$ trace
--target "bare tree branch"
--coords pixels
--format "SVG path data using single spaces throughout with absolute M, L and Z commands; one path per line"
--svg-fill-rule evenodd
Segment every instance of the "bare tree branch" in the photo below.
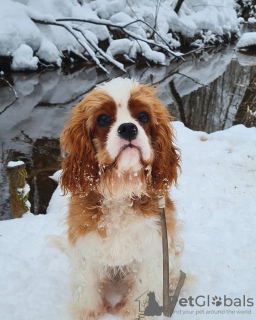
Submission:
M 111 22 L 107 20 L 103 19 L 82 19 L 67 18 L 63 19 L 56 19 L 56 21 L 60 21 L 79 22 L 90 23 L 92 24 L 103 25 L 114 28 L 118 28 L 120 29 L 126 34 L 132 38 L 142 41 L 160 48 L 164 50 L 170 54 L 176 57 L 183 59 L 182 57 L 183 53 L 178 53 L 178 54 L 171 50 L 169 45 L 161 36 L 157 31 L 146 22 L 142 20 L 136 20 L 129 23 L 123 25 L 119 24 L 114 24 Z M 146 25 L 154 31 L 165 44 L 165 45 L 158 43 L 157 44 L 154 40 L 146 39 L 126 29 L 126 27 L 133 24 L 139 22 L 146 24 L 144 25 Z
M 15 98 L 15 100 L 5 107 L 0 113 L 1 116 L 9 107 L 10 107 L 15 103 L 18 98 Z
M 170 46 L 159 33 L 156 29 L 150 26 L 151 25 L 147 23 L 147 22 L 140 19 L 138 19 L 138 20 L 130 22 L 123 26 L 123 28 L 127 28 L 128 26 L 133 24 L 139 22 L 144 24 L 153 31 L 154 35 L 155 34 L 162 40 L 172 53 L 171 54 L 175 56 L 177 56 L 177 54 L 176 54 L 172 51 Z
M 183 54 L 179 53 L 174 53 L 171 48 L 167 41 L 161 36 L 159 32 L 152 27 L 148 23 L 144 21 L 139 19 L 125 24 L 113 24 L 111 21 L 103 19 L 75 19 L 71 18 L 61 19 L 41 19 L 32 15 L 31 18 L 33 22 L 40 24 L 53 25 L 58 26 L 64 28 L 71 34 L 87 53 L 100 69 L 101 68 L 105 73 L 109 74 L 108 70 L 102 65 L 98 58 L 101 57 L 105 61 L 107 61 L 115 66 L 124 72 L 126 72 L 124 68 L 123 64 L 117 61 L 110 55 L 103 51 L 87 33 L 82 27 L 72 24 L 75 22 L 89 23 L 98 25 L 102 25 L 106 26 L 110 28 L 121 29 L 128 37 L 133 39 L 140 43 L 140 41 L 144 42 L 151 46 L 160 48 L 161 49 L 169 54 L 181 58 L 184 62 Z M 127 27 L 136 23 L 143 23 L 157 35 L 162 42 L 162 43 L 157 42 L 153 40 L 145 38 L 127 29 Z M 77 53 L 83 60 L 87 60 L 85 55 Z M 99 53 L 97 58 L 96 53 Z
M 174 11 L 178 14 L 179 11 L 181 6 L 184 1 L 185 0 L 178 0 L 178 1 L 174 9 Z
M 71 25 L 63 23 L 59 23 L 54 21 L 40 20 L 32 18 L 31 18 L 35 23 L 51 25 L 59 26 L 65 28 L 69 33 L 73 35 L 73 36 L 78 42 L 88 53 L 99 68 L 100 67 L 105 73 L 109 74 L 108 70 L 104 67 L 103 67 L 98 59 L 95 55 L 95 54 L 86 41 L 82 41 L 75 31 L 73 27 Z M 81 56 L 85 60 L 86 60 L 85 57 Z
M 4 76 L 4 72 L 2 71 L 0 71 L 0 79 L 4 81 L 12 90 L 15 96 L 16 100 L 18 99 L 18 95 L 16 91 L 10 83 Z
M 2 71 L 0 71 L 0 80 L 2 80 L 10 87 L 13 92 L 15 96 L 15 97 L 14 101 L 13 101 L 3 109 L 0 113 L 0 115 L 2 114 L 10 107 L 18 100 L 18 95 L 16 91 L 10 83 L 4 76 L 4 72 Z
M 124 68 L 123 64 L 119 63 L 119 62 L 112 58 L 102 50 L 98 47 L 98 46 L 93 40 L 88 38 L 85 33 L 83 29 L 80 27 L 73 27 L 73 29 L 78 31 L 82 33 L 82 34 L 90 45 L 94 48 L 96 52 L 97 52 L 106 60 L 112 64 L 113 64 L 118 68 L 124 72 L 126 72 Z

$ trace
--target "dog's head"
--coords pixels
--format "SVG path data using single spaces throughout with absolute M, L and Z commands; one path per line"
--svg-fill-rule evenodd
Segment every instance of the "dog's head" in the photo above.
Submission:
M 147 187 L 160 192 L 168 189 L 172 183 L 176 182 L 179 163 L 178 151 L 173 143 L 173 131 L 170 123 L 171 119 L 166 109 L 155 95 L 155 89 L 147 85 L 143 85 L 133 80 L 117 78 L 111 81 L 99 86 L 90 92 L 72 111 L 70 119 L 64 128 L 61 137 L 62 148 L 66 156 L 63 162 L 63 171 L 61 180 L 62 188 L 74 194 L 86 194 L 94 190 L 116 184 L 117 188 L 121 178 L 131 181 L 133 177 L 137 177 L 141 180 L 146 181 Z M 134 183 L 138 184 L 138 180 L 134 179 Z

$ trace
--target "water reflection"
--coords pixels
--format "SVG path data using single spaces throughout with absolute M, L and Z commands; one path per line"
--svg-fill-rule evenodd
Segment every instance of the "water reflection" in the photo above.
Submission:
M 12 91 L 4 82 L 0 81 L 0 128 L 1 150 L 1 176 L 0 191 L 2 195 L 0 214 L 0 219 L 10 217 L 10 208 L 7 181 L 5 169 L 7 161 L 18 159 L 26 161 L 31 189 L 30 200 L 32 204 L 32 213 L 44 213 L 55 185 L 48 177 L 59 168 L 59 154 L 58 139 L 64 123 L 71 108 L 89 91 L 97 84 L 107 79 L 106 75 L 98 72 L 95 68 L 83 68 L 66 70 L 50 70 L 39 73 L 19 73 L 6 75 L 18 94 L 18 99 L 13 103 L 15 97 Z M 186 59 L 186 62 L 174 61 L 168 66 L 139 68 L 133 65 L 128 67 L 126 76 L 135 78 L 145 83 L 152 82 L 158 85 L 158 97 L 162 99 L 173 115 L 191 129 L 211 132 L 228 128 L 233 125 L 245 121 L 246 110 L 248 102 L 255 105 L 254 96 L 251 89 L 256 75 L 255 61 L 246 62 L 244 57 L 239 59 L 244 61 L 239 63 L 232 48 L 227 49 L 216 53 L 207 53 Z M 115 70 L 111 70 L 111 77 L 122 75 Z M 249 125 L 255 125 L 255 118 L 252 117 Z

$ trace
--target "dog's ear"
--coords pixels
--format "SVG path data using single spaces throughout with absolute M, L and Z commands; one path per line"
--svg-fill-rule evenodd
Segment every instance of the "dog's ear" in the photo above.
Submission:
M 65 195 L 69 191 L 73 194 L 86 194 L 94 188 L 97 179 L 98 171 L 98 166 L 90 134 L 86 124 L 88 120 L 88 116 L 86 108 L 87 98 L 85 97 L 77 106 L 73 108 L 70 118 L 63 130 L 60 137 L 60 142 L 64 159 L 62 163 L 61 187 Z
M 178 149 L 174 143 L 174 130 L 171 124 L 172 119 L 169 114 L 165 107 L 164 107 L 159 100 L 159 105 L 155 106 L 154 113 L 156 117 L 156 121 L 152 131 L 152 145 L 154 152 L 154 158 L 152 168 L 152 184 L 154 189 L 158 191 L 164 191 L 169 189 L 172 184 L 177 182 L 178 172 L 180 168 L 179 161 L 180 163 L 180 153 Z
M 180 160 L 179 151 L 174 142 L 174 131 L 171 125 L 171 121 L 172 119 L 166 108 L 156 96 L 156 89 L 148 85 L 138 85 L 131 94 L 132 99 L 136 100 L 138 105 L 145 105 L 149 106 L 152 112 L 151 135 L 151 142 L 154 154 L 154 157 L 151 172 L 151 185 L 156 192 L 162 192 L 169 189 L 170 186 L 177 181 Z

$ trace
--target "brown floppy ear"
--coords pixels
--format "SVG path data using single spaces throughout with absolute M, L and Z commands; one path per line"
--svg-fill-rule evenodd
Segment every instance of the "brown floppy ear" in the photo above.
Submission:
M 180 153 L 178 148 L 174 144 L 174 134 L 173 129 L 170 123 L 172 119 L 165 107 L 164 107 L 159 100 L 159 104 L 155 106 L 154 113 L 156 117 L 156 121 L 152 131 L 152 145 L 154 152 L 154 158 L 152 168 L 152 182 L 153 188 L 157 191 L 165 191 L 169 189 L 172 184 L 177 182 L 178 172 L 180 168 L 179 161 L 180 163 Z
M 73 194 L 86 194 L 95 187 L 95 183 L 98 178 L 98 166 L 93 145 L 91 139 L 89 130 L 87 129 L 86 122 L 88 118 L 86 110 L 86 97 L 77 106 L 73 108 L 70 118 L 63 130 L 60 137 L 60 142 L 62 151 L 66 156 L 63 161 L 62 166 L 63 171 L 61 177 L 61 187 L 65 195 L 69 191 Z

